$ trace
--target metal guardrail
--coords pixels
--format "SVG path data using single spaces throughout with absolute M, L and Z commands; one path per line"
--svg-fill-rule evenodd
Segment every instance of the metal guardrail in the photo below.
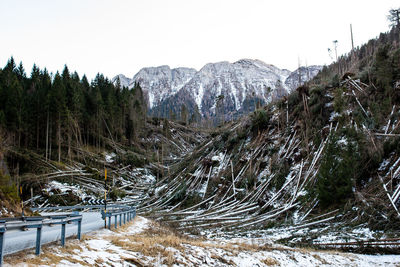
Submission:
M 4 235 L 7 230 L 12 230 L 17 229 L 24 230 L 32 228 L 36 228 L 36 241 L 35 254 L 40 256 L 41 248 L 41 239 L 42 227 L 46 225 L 54 225 L 61 224 L 61 245 L 65 247 L 65 241 L 66 223 L 78 222 L 77 237 L 80 241 L 81 237 L 81 229 L 82 215 L 75 213 L 71 214 L 64 215 L 44 216 L 23 217 L 15 218 L 0 218 L 0 267 L 3 263 L 4 245 L 5 236 Z
M 313 243 L 314 247 L 315 246 L 330 248 L 338 248 L 343 247 L 341 248 L 350 247 L 374 247 L 387 246 L 400 247 L 400 238 L 389 238 L 385 239 L 379 239 L 363 240 L 348 242 L 339 242 L 319 243 Z
M 111 229 L 112 217 L 115 217 L 114 222 L 114 226 L 116 230 L 117 228 L 118 222 L 117 217 L 120 216 L 119 225 L 120 226 L 122 226 L 122 215 L 123 217 L 123 223 L 129 222 L 129 221 L 133 220 L 136 215 L 136 209 L 135 207 L 131 207 L 127 206 L 130 208 L 123 208 L 119 210 L 111 210 L 106 211 L 102 210 L 101 213 L 102 213 L 102 217 L 105 221 L 105 227 L 107 224 L 107 217 L 108 219 L 108 229 Z
M 105 228 L 106 226 L 108 217 L 108 229 L 111 229 L 112 216 L 116 219 L 114 225 L 116 229 L 118 222 L 117 217 L 120 216 L 119 226 L 122 226 L 122 220 L 124 224 L 134 219 L 136 215 L 136 208 L 131 206 L 125 205 L 111 204 L 113 205 L 107 205 L 107 210 L 104 212 L 104 205 L 90 205 L 68 206 L 51 207 L 35 208 L 31 208 L 32 211 L 37 212 L 76 211 L 70 214 L 39 216 L 26 217 L 6 218 L 0 218 L 0 267 L 2 266 L 4 250 L 4 234 L 7 230 L 16 229 L 23 230 L 33 228 L 37 228 L 35 254 L 40 256 L 41 248 L 41 241 L 42 227 L 46 225 L 52 225 L 61 224 L 61 245 L 65 246 L 66 223 L 78 222 L 77 239 L 81 240 L 81 232 L 82 216 L 76 210 L 92 210 L 96 209 L 101 210 L 102 217 L 105 221 Z

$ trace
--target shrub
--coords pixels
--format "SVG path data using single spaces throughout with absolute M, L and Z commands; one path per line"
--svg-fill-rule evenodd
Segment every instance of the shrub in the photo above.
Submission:
M 116 200 L 124 198 L 126 195 L 125 191 L 121 190 L 117 187 L 112 187 L 109 193 L 109 197 L 114 201 L 116 201 Z
M 344 93 L 342 88 L 337 88 L 334 92 L 334 98 L 333 105 L 335 112 L 339 113 L 340 114 L 343 112 L 345 105 L 343 94 Z
M 0 169 L 0 189 L 3 194 L 5 198 L 13 200 L 19 200 L 18 194 L 18 190 L 17 186 L 11 183 L 11 179 L 9 175 L 4 175 L 2 171 Z
M 125 155 L 121 155 L 118 159 L 119 162 L 125 165 L 130 165 L 134 167 L 142 167 L 145 165 L 146 161 L 146 159 L 142 157 L 137 155 L 136 153 L 128 151 Z
M 271 182 L 273 186 L 276 190 L 280 190 L 285 183 L 286 182 L 286 178 L 288 175 L 290 171 L 290 167 L 289 163 L 285 160 L 283 163 L 277 164 L 273 164 L 271 168 L 273 173 L 274 172 L 275 172 L 275 176 L 272 180 Z
M 224 142 L 227 141 L 230 135 L 230 132 L 228 131 L 226 131 L 222 133 L 221 136 L 221 137 Z
M 172 199 L 173 204 L 174 203 L 177 203 L 183 200 L 184 200 L 185 196 L 186 196 L 187 186 L 185 182 L 181 184 L 177 190 L 177 191 L 174 195 Z
M 258 109 L 260 110 L 256 110 L 252 115 L 252 123 L 251 127 L 253 134 L 256 134 L 261 131 L 267 128 L 268 124 L 269 124 L 270 116 L 267 112 L 267 111 L 263 109 Z

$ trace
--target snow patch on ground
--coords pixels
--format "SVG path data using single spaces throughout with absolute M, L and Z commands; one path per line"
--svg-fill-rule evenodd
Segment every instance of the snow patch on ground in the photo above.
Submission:
M 63 183 L 53 180 L 48 183 L 47 188 L 43 189 L 45 190 L 50 194 L 48 195 L 52 195 L 52 193 L 51 191 L 55 189 L 60 191 L 62 193 L 66 193 L 70 191 L 75 195 L 81 198 L 81 199 L 85 199 L 88 196 L 84 190 L 78 185 L 72 185 L 67 183 Z
M 329 121 L 331 122 L 335 120 L 335 118 L 341 117 L 339 116 L 341 115 L 337 112 L 332 112 L 330 115 Z
M 112 266 L 133 266 L 137 265 L 152 266 L 295 266 L 396 266 L 400 260 L 400 255 L 364 255 L 331 251 L 318 251 L 310 249 L 298 249 L 275 244 L 268 238 L 248 238 L 244 237 L 234 238 L 187 239 L 176 236 L 168 230 L 163 228 L 145 218 L 137 216 L 133 222 L 116 231 L 105 229 L 94 232 L 85 237 L 81 243 L 77 240 L 68 240 L 66 249 L 62 249 L 58 246 L 51 246 L 39 257 L 33 256 L 33 250 L 29 251 L 16 259 L 6 257 L 4 266 L 47 266 L 51 265 L 64 266 L 81 266 L 85 265 Z M 361 228 L 353 231 L 356 235 L 372 236 L 373 234 L 369 229 Z M 280 238 L 290 233 L 281 229 L 283 231 L 276 231 L 275 236 L 280 232 Z M 306 234 L 308 229 L 301 229 L 294 232 Z M 51 262 L 55 257 L 59 262 Z M 152 232 L 154 228 L 160 232 Z M 146 247 L 147 251 L 140 249 Z M 147 231 L 151 232 L 146 235 Z
M 105 155 L 105 161 L 109 163 L 110 163 L 114 162 L 116 155 L 113 151 L 112 153 L 109 153 Z

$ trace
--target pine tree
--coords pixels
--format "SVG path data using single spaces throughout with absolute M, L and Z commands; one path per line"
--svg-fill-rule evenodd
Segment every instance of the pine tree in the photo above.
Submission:
M 10 138 L 16 147 L 24 146 L 28 148 L 44 149 L 46 160 L 56 158 L 51 156 L 52 149 L 56 143 L 58 158 L 60 162 L 65 148 L 68 156 L 72 157 L 73 146 L 92 145 L 98 148 L 106 144 L 107 137 L 114 141 L 124 141 L 128 139 L 130 144 L 138 136 L 146 121 L 147 108 L 142 89 L 137 83 L 132 90 L 116 86 L 101 74 L 96 75 L 95 79 L 90 84 L 84 75 L 81 80 L 76 72 L 71 73 L 66 65 L 61 74 L 57 72 L 52 79 L 46 69 L 41 70 L 34 64 L 30 77 L 27 77 L 21 62 L 17 68 L 13 58 L 10 58 L 4 68 L 0 70 L 0 126 Z
M 320 202 L 321 206 L 325 207 L 336 204 L 342 203 L 350 197 L 352 193 L 352 187 L 356 180 L 357 174 L 358 159 L 359 157 L 356 145 L 353 144 L 354 140 L 343 137 L 340 141 L 337 135 L 332 135 L 329 140 L 318 172 L 316 188 L 317 196 Z
M 181 108 L 180 118 L 183 124 L 184 123 L 186 126 L 188 117 L 188 112 L 187 108 L 185 104 L 183 104 L 182 103 Z
M 393 9 L 389 10 L 389 15 L 387 16 L 388 20 L 392 23 L 390 25 L 393 27 L 400 27 L 400 8 L 398 9 Z
M 58 151 L 58 161 L 61 161 L 61 156 L 62 132 L 64 128 L 65 123 L 64 122 L 67 109 L 66 106 L 66 96 L 65 87 L 61 77 L 57 71 L 55 76 L 52 88 L 50 94 L 50 112 L 52 117 L 52 121 L 55 122 L 56 136 Z

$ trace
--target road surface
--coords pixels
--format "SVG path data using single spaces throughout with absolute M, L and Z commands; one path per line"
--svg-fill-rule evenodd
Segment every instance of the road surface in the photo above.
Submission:
M 10 254 L 26 249 L 30 248 L 34 248 L 36 244 L 36 228 L 25 231 L 15 230 L 7 230 L 4 235 L 4 255 Z M 98 210 L 97 212 L 82 212 L 82 234 L 99 229 L 104 227 L 104 221 L 101 216 L 101 214 Z M 42 231 L 42 245 L 48 243 L 56 241 L 60 243 L 61 235 L 61 224 L 50 226 L 43 226 Z M 70 237 L 76 235 L 78 226 L 76 222 L 70 224 L 66 224 L 66 237 Z M 68 241 L 66 239 L 66 244 Z

